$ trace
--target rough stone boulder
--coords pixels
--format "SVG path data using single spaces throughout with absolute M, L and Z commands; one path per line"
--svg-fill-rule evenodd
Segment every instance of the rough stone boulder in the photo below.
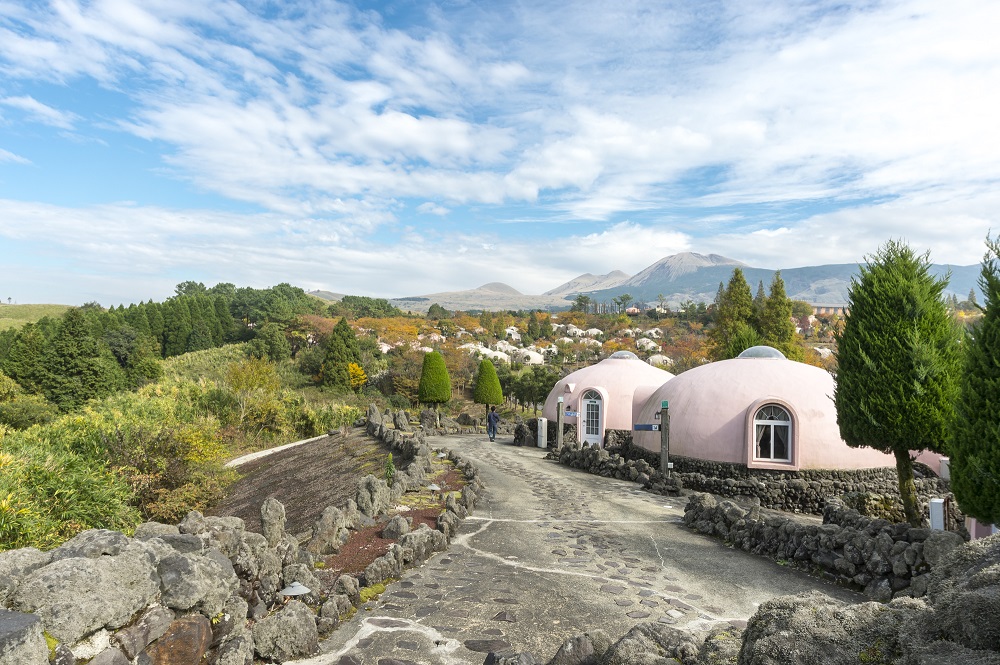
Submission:
M 336 553 L 349 537 L 350 522 L 345 513 L 335 506 L 328 506 L 314 525 L 311 539 L 306 546 L 307 551 L 317 555 L 324 555 Z
M 463 413 L 458 416 L 457 421 L 458 424 L 467 427 L 475 427 L 481 425 L 482 419 L 480 418 L 476 418 L 471 415 L 467 413 Z
M 338 595 L 342 595 L 347 597 L 352 605 L 356 607 L 360 605 L 360 586 L 358 580 L 354 576 L 347 574 L 342 574 L 337 579 L 334 586 L 334 593 Z
M 211 550 L 204 555 L 191 553 L 168 556 L 161 561 L 158 567 L 163 604 L 171 609 L 180 610 L 196 609 L 206 616 L 212 617 L 221 612 L 228 597 L 239 588 L 239 580 L 230 561 L 216 550 Z
M 410 523 L 406 518 L 401 515 L 395 515 L 387 522 L 382 531 L 382 538 L 388 539 L 397 540 L 403 535 L 410 531 Z
M 286 520 L 285 508 L 280 502 L 270 496 L 262 504 L 260 509 L 262 528 L 262 534 L 265 538 L 269 547 L 276 547 L 283 537 Z
M 442 531 L 431 529 L 425 524 L 421 524 L 417 529 L 402 535 L 399 541 L 399 545 L 403 550 L 406 562 L 417 561 L 423 561 L 429 558 L 435 552 L 444 551 L 447 547 L 448 541 L 446 536 Z
M 603 630 L 595 630 L 566 639 L 553 657 L 546 665 L 600 665 L 603 657 L 611 645 L 611 640 Z
M 124 626 L 141 610 L 151 604 L 160 590 L 160 579 L 154 564 L 155 557 L 149 545 L 139 541 L 132 541 L 116 556 L 65 558 L 35 570 L 23 580 L 11 598 L 12 609 L 34 613 L 41 617 L 45 629 L 60 642 L 74 643 L 84 636 L 103 627 L 114 629 Z
M 398 544 L 394 543 L 390 547 L 388 552 L 384 555 L 376 559 L 365 568 L 364 575 L 364 579 L 367 585 L 375 584 L 389 578 L 396 578 L 400 576 L 404 567 L 403 548 Z
M 409 422 L 409 417 L 405 410 L 400 410 L 393 414 L 393 425 L 396 430 L 400 432 L 412 432 Z
M 435 432 L 439 424 L 439 413 L 430 409 L 421 410 L 420 417 L 420 423 L 422 430 L 426 433 L 430 433 Z
M 129 543 L 129 538 L 120 532 L 103 529 L 89 529 L 78 534 L 55 549 L 51 553 L 53 562 L 61 559 L 82 557 L 93 558 L 104 556 L 114 556 L 120 554 Z
M 212 626 L 210 620 L 202 615 L 195 614 L 182 617 L 172 622 L 168 627 L 163 636 L 147 648 L 144 655 L 150 663 L 163 664 L 199 663 L 209 648 L 212 642 Z M 140 662 L 145 660 L 140 656 Z
M 377 478 L 371 474 L 359 480 L 355 499 L 358 509 L 362 514 L 373 518 L 385 512 L 391 505 L 391 492 L 385 480 Z
M 129 626 L 115 633 L 111 640 L 113 644 L 119 648 L 130 661 L 134 659 L 150 644 L 163 635 L 174 620 L 176 613 L 161 605 L 154 605 L 145 611 L 139 619 Z
M 951 550 L 947 559 L 940 560 L 932 570 L 927 596 L 934 609 L 933 621 L 926 627 L 949 640 L 971 649 L 982 650 L 989 649 L 1000 652 L 1000 535 L 995 535 L 988 538 L 971 542 Z M 999 652 L 996 660 L 1000 662 Z
M 0 604 L 6 604 L 9 598 L 15 591 L 19 582 L 25 578 L 28 574 L 50 563 L 52 558 L 51 553 L 43 552 L 34 548 L 24 548 L 0 553 Z
M 660 623 L 642 623 L 634 627 L 623 637 L 605 651 L 601 665 L 674 665 L 679 662 L 683 665 L 698 665 L 698 655 L 701 644 L 691 634 Z
M 314 614 L 304 603 L 292 600 L 277 613 L 268 616 L 255 623 L 252 629 L 252 635 L 257 655 L 266 660 L 271 660 L 279 663 L 312 655 L 318 651 L 318 635 Z
M 0 608 L 0 662 L 22 665 L 48 665 L 48 651 L 44 637 L 41 620 L 35 615 L 7 611 Z

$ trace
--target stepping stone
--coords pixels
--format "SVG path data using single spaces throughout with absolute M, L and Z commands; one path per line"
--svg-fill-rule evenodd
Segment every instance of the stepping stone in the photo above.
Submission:
M 419 644 L 416 642 L 404 640 L 399 640 L 396 645 L 400 648 L 406 650 L 415 651 L 419 649 Z
M 554 549 L 556 550 L 552 550 L 552 553 L 558 556 L 562 556 L 563 557 L 567 555 L 567 551 L 560 549 Z
M 616 605 L 623 607 L 625 607 L 629 606 L 633 604 L 633 601 L 628 599 L 616 599 L 615 601 Z
M 626 587 L 617 585 L 609 584 L 604 585 L 600 587 L 601 592 L 607 593 L 613 595 L 618 595 L 622 593 L 626 590 Z
M 674 606 L 676 608 L 687 611 L 690 611 L 694 609 L 693 607 L 677 599 L 669 599 L 668 601 L 670 605 Z
M 414 613 L 416 617 L 421 618 L 428 616 L 436 612 L 437 608 L 433 606 L 422 606 L 424 607 L 417 608 Z
M 621 566 L 621 564 L 617 562 L 613 561 L 606 561 L 603 563 L 607 566 L 617 568 Z
M 685 595 L 685 598 L 691 600 L 698 600 L 702 599 L 702 595 L 693 594 L 692 594 Z
M 381 658 L 377 661 L 377 665 L 420 665 L 412 661 L 399 659 L 395 658 Z
M 336 661 L 333 665 L 363 665 L 362 660 L 355 656 L 351 655 L 345 655 Z
M 514 599 L 504 598 L 496 598 L 492 600 L 497 603 L 512 605 L 516 605 L 520 603 Z
M 633 611 L 625 614 L 629 617 L 633 619 L 641 619 L 649 617 L 650 613 L 642 611 Z
M 374 618 L 370 620 L 371 624 L 381 628 L 401 628 L 410 626 L 410 622 L 387 618 Z
M 407 591 L 398 591 L 391 594 L 392 596 L 400 598 L 409 599 L 414 599 L 418 598 L 417 594 Z
M 502 639 L 494 639 L 490 640 L 468 640 L 464 642 L 464 646 L 471 651 L 482 653 L 488 653 L 492 651 L 503 651 L 511 648 L 511 643 Z
M 675 593 L 683 591 L 683 588 L 681 587 L 676 586 L 672 585 L 667 585 L 662 588 L 666 591 L 673 592 Z
M 646 599 L 647 600 L 642 600 L 641 599 L 640 604 L 648 607 L 657 607 L 658 605 L 659 604 L 655 601 L 650 600 Z
M 426 596 L 426 600 L 431 600 L 438 601 L 443 599 L 444 595 L 439 593 L 437 594 L 430 594 Z
M 655 567 L 643 567 L 641 570 L 645 572 L 653 572 L 651 573 L 659 572 L 659 569 Z
M 485 634 L 493 636 L 503 636 L 503 631 L 499 629 L 495 628 L 491 628 L 483 631 Z
M 654 596 L 655 594 L 654 590 L 648 589 L 644 589 L 639 592 L 640 597 L 647 597 Z
M 666 624 L 675 624 L 678 622 L 674 619 L 669 617 L 660 617 L 658 620 L 659 623 Z
M 515 614 L 509 611 L 505 610 L 498 613 L 498 614 L 493 617 L 493 620 L 498 621 L 510 622 L 512 623 L 516 622 L 516 618 Z
M 677 619 L 684 617 L 684 613 L 680 611 L 675 609 L 671 609 L 665 613 L 672 618 Z
M 437 589 L 440 588 L 440 584 L 434 583 L 429 583 L 424 585 L 427 588 L 433 589 Z

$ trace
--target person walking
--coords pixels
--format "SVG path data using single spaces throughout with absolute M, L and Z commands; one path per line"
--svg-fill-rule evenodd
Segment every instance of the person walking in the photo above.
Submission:
M 500 417 L 496 410 L 496 406 L 491 406 L 491 409 L 487 416 L 487 432 L 491 442 L 495 441 L 497 431 L 497 427 Z

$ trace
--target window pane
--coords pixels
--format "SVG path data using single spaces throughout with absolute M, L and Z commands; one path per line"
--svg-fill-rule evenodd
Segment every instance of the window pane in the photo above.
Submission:
M 586 404 L 586 415 L 585 419 L 586 435 L 595 435 L 599 434 L 599 419 L 600 407 L 599 403 L 590 402 Z
M 788 438 L 789 428 L 787 425 L 773 425 L 773 432 L 774 443 L 773 448 L 773 455 L 774 459 L 785 460 L 789 460 Z
M 769 459 L 771 456 L 771 425 L 759 424 L 756 427 L 756 457 L 760 459 Z

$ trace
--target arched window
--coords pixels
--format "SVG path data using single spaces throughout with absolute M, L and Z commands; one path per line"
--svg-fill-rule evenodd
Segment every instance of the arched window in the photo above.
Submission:
M 792 424 L 790 416 L 784 408 L 774 404 L 770 404 L 759 408 L 754 417 L 754 459 L 761 461 L 790 462 L 792 458 L 791 451 L 792 434 L 791 430 Z

